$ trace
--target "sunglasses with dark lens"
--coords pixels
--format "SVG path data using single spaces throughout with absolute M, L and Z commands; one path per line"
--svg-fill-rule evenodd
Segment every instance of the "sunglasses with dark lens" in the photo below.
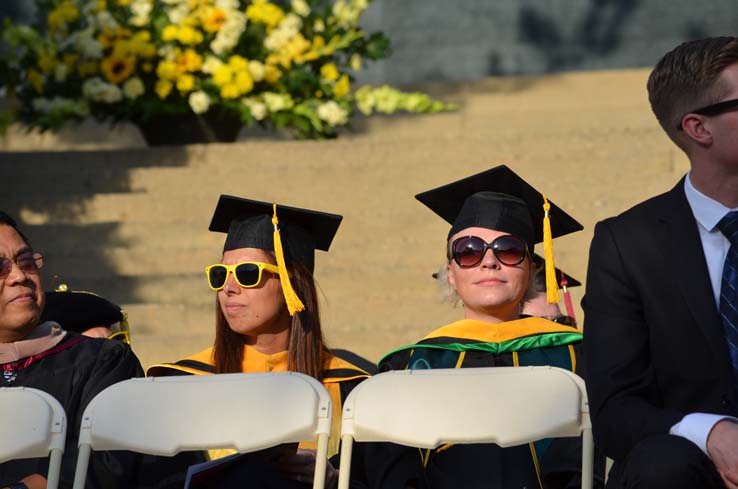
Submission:
M 458 238 L 453 241 L 450 249 L 450 253 L 455 262 L 462 268 L 470 268 L 479 265 L 482 261 L 487 250 L 491 249 L 496 259 L 501 263 L 508 266 L 514 266 L 520 264 L 525 258 L 527 253 L 527 249 L 525 241 L 513 235 L 506 235 L 498 237 L 488 244 L 482 238 L 475 236 L 467 236 Z
M 8 277 L 12 270 L 12 265 L 14 262 L 23 273 L 37 274 L 44 264 L 44 259 L 42 254 L 38 252 L 32 253 L 24 253 L 13 259 L 5 257 L 0 257 L 0 279 L 4 279 Z
M 244 288 L 251 288 L 255 287 L 260 283 L 263 269 L 278 274 L 279 270 L 277 266 L 271 264 L 259 262 L 242 262 L 233 265 L 215 264 L 208 266 L 205 270 L 210 288 L 217 291 L 222 289 L 227 281 L 229 273 L 233 273 L 237 283 Z
M 718 115 L 738 108 L 738 99 L 732 99 L 713 104 L 688 112 L 687 114 L 691 113 L 700 115 L 711 116 Z M 680 131 L 683 130 L 683 124 L 681 119 L 676 129 Z

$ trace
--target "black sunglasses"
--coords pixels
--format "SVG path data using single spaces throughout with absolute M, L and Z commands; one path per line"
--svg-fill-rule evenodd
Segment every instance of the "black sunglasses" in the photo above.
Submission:
M 555 323 L 573 327 L 577 327 L 577 323 L 576 321 L 573 317 L 566 315 L 561 315 L 550 320 Z
M 0 257 L 0 279 L 8 278 L 12 270 L 12 264 L 16 263 L 19 269 L 25 273 L 37 274 L 44 264 L 44 259 L 42 254 L 38 252 L 23 253 L 14 259 L 4 257 Z
M 699 115 L 712 116 L 727 112 L 738 107 L 738 99 L 731 99 L 706 106 L 699 109 L 690 111 L 686 115 L 690 113 L 698 114 Z M 683 125 L 682 121 L 684 117 L 683 116 L 676 128 L 677 130 L 682 131 L 683 129 Z
M 467 236 L 458 238 L 453 241 L 450 248 L 450 255 L 461 268 L 471 268 L 480 264 L 487 250 L 491 249 L 496 259 L 501 263 L 508 266 L 514 266 L 520 264 L 525 258 L 527 253 L 527 249 L 525 241 L 513 235 L 506 235 L 498 237 L 488 244 L 482 238 L 475 236 Z

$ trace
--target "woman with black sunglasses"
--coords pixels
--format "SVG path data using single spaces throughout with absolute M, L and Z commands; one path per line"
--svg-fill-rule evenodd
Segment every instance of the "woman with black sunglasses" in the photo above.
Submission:
M 208 284 L 216 293 L 215 321 L 216 337 L 212 347 L 176 363 L 153 365 L 146 375 L 155 376 L 192 374 L 246 373 L 295 371 L 309 375 L 321 381 L 331 395 L 333 403 L 333 424 L 329 447 L 330 459 L 326 476 L 326 488 L 336 484 L 342 400 L 355 385 L 369 375 L 366 371 L 333 355 L 323 341 L 315 282 L 313 276 L 315 249 L 327 251 L 340 224 L 342 216 L 222 195 L 212 218 L 209 230 L 227 233 L 221 262 L 207 267 L 205 271 Z M 228 463 L 235 469 L 223 472 L 217 481 L 209 480 L 209 487 L 307 487 L 312 485 L 315 454 L 313 446 L 281 446 L 262 454 L 245 456 L 239 463 Z M 212 451 L 210 456 L 221 457 L 226 453 Z
M 464 319 L 434 330 L 419 342 L 391 351 L 379 363 L 379 370 L 551 365 L 576 371 L 576 354 L 574 348 L 583 338 L 579 331 L 543 318 L 522 316 L 522 307 L 536 271 L 532 261 L 534 244 L 543 241 L 552 268 L 551 238 L 582 229 L 581 225 L 506 167 L 500 166 L 479 174 L 417 195 L 418 199 L 452 225 L 446 239 L 446 265 L 438 278 L 446 281 L 454 296 L 463 305 Z M 435 450 L 421 450 L 387 444 L 372 449 L 368 461 L 369 473 L 378 477 L 370 482 L 373 487 L 399 488 L 416 487 L 439 489 L 452 488 L 559 488 L 580 487 L 581 444 L 578 439 L 563 438 L 503 449 L 493 444 L 443 446 Z M 559 297 L 554 274 L 547 282 L 551 301 Z

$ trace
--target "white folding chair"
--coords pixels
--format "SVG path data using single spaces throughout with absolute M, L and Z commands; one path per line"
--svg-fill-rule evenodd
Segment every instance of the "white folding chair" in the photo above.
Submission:
M 47 478 L 47 489 L 54 489 L 58 487 L 66 434 L 66 417 L 63 407 L 53 396 L 37 389 L 25 387 L 0 388 L 0 463 L 15 459 L 33 458 L 50 456 Z
M 89 404 L 84 413 L 79 438 L 79 455 L 75 474 L 74 489 L 83 489 L 91 450 L 127 450 L 154 455 L 173 456 L 181 451 L 231 448 L 243 453 L 264 449 L 283 443 L 318 440 L 313 489 L 322 488 L 324 484 L 328 443 L 331 425 L 331 398 L 320 382 L 304 374 L 286 372 L 131 379 L 112 385 L 97 395 Z
M 373 376 L 355 387 L 344 402 L 342 420 L 342 438 L 339 489 L 348 489 L 353 441 L 377 442 L 383 441 L 421 448 L 436 448 L 444 444 L 495 443 L 502 447 L 519 445 L 551 437 L 574 437 L 583 433 L 582 489 L 591 489 L 593 481 L 593 443 L 584 380 L 569 371 L 555 367 L 541 366 L 390 371 Z

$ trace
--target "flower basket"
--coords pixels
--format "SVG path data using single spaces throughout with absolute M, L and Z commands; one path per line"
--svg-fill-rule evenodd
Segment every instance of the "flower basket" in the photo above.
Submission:
M 223 142 L 231 142 L 235 141 L 242 126 L 241 119 L 237 114 L 227 111 L 211 111 L 199 115 L 189 112 L 178 114 L 157 114 L 144 121 L 135 122 L 149 146 L 174 145 Z
M 10 112 L 0 115 L 0 129 L 15 122 L 44 130 L 57 130 L 68 122 L 92 118 L 113 123 L 127 120 L 140 126 L 149 144 L 170 144 L 176 141 L 203 142 L 234 140 L 240 125 L 259 125 L 300 137 L 320 139 L 336 137 L 339 126 L 347 126 L 357 110 L 368 116 L 374 112 L 436 112 L 455 108 L 420 93 L 405 93 L 388 86 L 352 88 L 356 75 L 367 62 L 384 58 L 389 53 L 389 41 L 381 32 L 368 33 L 359 27 L 360 18 L 368 6 L 368 0 L 35 0 L 38 15 L 34 25 L 15 25 L 7 19 L 3 27 L 0 51 L 0 79 L 4 79 Z

